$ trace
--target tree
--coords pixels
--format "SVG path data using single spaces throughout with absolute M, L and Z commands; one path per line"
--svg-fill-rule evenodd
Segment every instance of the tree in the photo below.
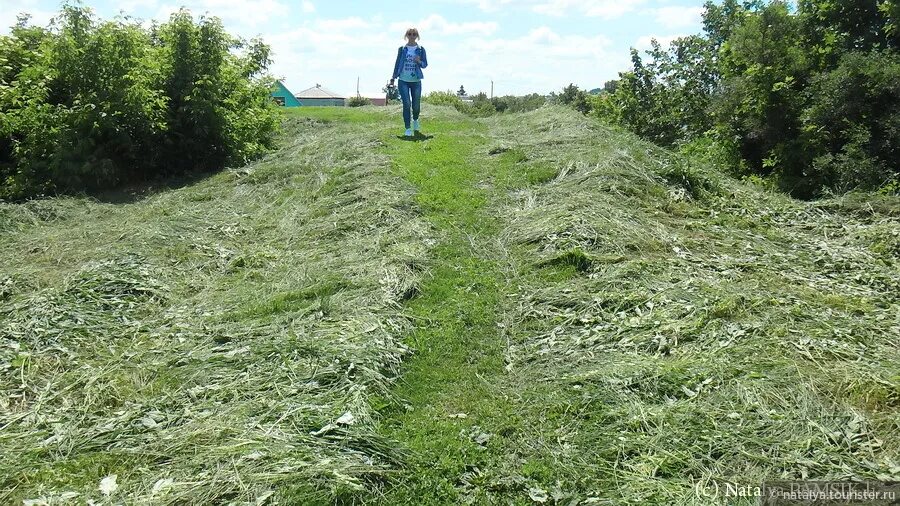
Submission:
M 817 194 L 822 186 L 844 191 L 858 187 L 873 189 L 900 175 L 900 67 L 900 53 L 885 51 L 875 51 L 870 53 L 850 52 L 843 55 L 837 68 L 830 72 L 818 75 L 811 83 L 809 93 L 811 103 L 802 115 L 804 144 L 814 155 L 811 166 L 804 174 L 803 191 L 811 195 Z
M 879 3 L 879 9 L 884 15 L 886 20 L 885 25 L 885 33 L 889 41 L 890 47 L 896 50 L 900 47 L 900 1 L 896 0 L 884 0 Z
M 872 188 L 898 176 L 896 146 L 900 144 L 900 74 L 897 63 L 900 38 L 900 10 L 897 0 L 801 0 L 795 8 L 782 0 L 723 0 L 719 3 L 707 2 L 703 16 L 704 34 L 676 39 L 665 51 L 655 40 L 644 56 L 632 49 L 632 69 L 622 73 L 613 90 L 592 100 L 593 114 L 633 131 L 661 145 L 714 144 L 720 160 L 728 162 L 736 171 L 769 177 L 797 197 L 816 197 L 828 188 L 841 191 L 858 186 Z M 576 91 L 570 85 L 560 97 L 560 101 L 571 102 Z
M 740 138 L 739 149 L 742 157 L 754 171 L 764 175 L 776 172 L 792 180 L 809 161 L 799 140 L 800 128 L 799 117 L 805 102 L 804 89 L 809 78 L 809 64 L 806 51 L 801 44 L 799 19 L 791 14 L 787 3 L 774 1 L 736 27 L 724 47 L 720 65 L 723 81 L 722 92 L 716 103 L 715 114 L 723 136 Z
M 754 12 L 762 8 L 763 4 L 762 0 L 749 0 L 741 2 L 737 0 L 725 0 L 719 5 L 709 0 L 704 5 L 703 24 L 706 37 L 712 46 L 714 54 L 729 40 L 735 30 Z
M 614 79 L 615 80 L 609 80 L 605 82 L 602 88 L 602 91 L 610 94 L 615 93 L 618 87 L 619 81 Z
M 632 70 L 620 74 L 616 91 L 609 100 L 595 103 L 599 106 L 597 114 L 630 129 L 643 137 L 663 145 L 672 145 L 680 138 L 681 128 L 674 103 L 672 90 L 668 90 L 660 70 L 666 68 L 669 57 L 660 47 L 654 38 L 651 50 L 647 52 L 652 58 L 647 65 L 636 49 L 631 49 Z
M 582 90 L 577 86 L 571 83 L 564 88 L 559 96 L 559 102 L 562 104 L 571 106 L 583 114 L 590 112 L 590 105 L 588 100 L 587 93 Z
M 849 51 L 860 51 L 865 52 L 889 47 L 891 43 L 888 33 L 891 29 L 890 20 L 890 2 L 878 2 L 871 0 L 842 0 L 838 2 L 827 0 L 800 0 L 798 4 L 798 13 L 803 26 L 803 34 L 805 41 L 816 61 L 816 67 L 820 70 L 827 70 L 835 67 L 843 54 Z
M 571 82 L 568 86 L 564 87 L 559 97 L 560 103 L 567 105 L 571 105 L 575 101 L 579 88 Z
M 466 92 L 462 84 L 457 92 L 457 96 L 461 97 L 466 96 Z
M 9 35 L 0 38 L 0 198 L 21 198 L 43 194 L 105 188 L 122 183 L 191 170 L 213 170 L 258 156 L 271 147 L 279 119 L 269 96 L 272 80 L 265 72 L 269 63 L 269 48 L 258 39 L 249 43 L 226 34 L 217 18 L 201 18 L 197 23 L 186 10 L 174 14 L 166 24 L 146 28 L 131 20 L 100 21 L 87 8 L 65 4 L 56 19 L 54 31 L 27 26 L 28 18 L 21 18 Z
M 540 107 L 546 103 L 546 98 L 538 93 L 533 93 L 525 96 L 512 96 L 508 95 L 500 97 L 494 97 L 490 100 L 497 112 L 524 112 L 534 110 Z

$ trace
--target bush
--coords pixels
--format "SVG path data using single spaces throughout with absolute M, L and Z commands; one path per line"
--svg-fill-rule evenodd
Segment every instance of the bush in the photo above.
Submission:
M 815 157 L 807 174 L 807 183 L 814 188 L 824 186 L 839 192 L 845 192 L 855 188 L 877 189 L 900 176 L 900 54 L 876 51 L 871 53 L 852 52 L 843 55 L 836 70 L 816 76 L 809 88 L 810 104 L 803 116 L 805 141 L 814 151 Z
M 588 114 L 591 108 L 589 102 L 588 94 L 572 83 L 564 88 L 558 98 L 559 103 L 571 106 L 583 114 Z
M 346 104 L 350 107 L 358 107 L 367 105 L 371 105 L 371 100 L 365 97 L 358 96 L 356 97 L 351 97 Z
M 98 21 L 87 8 L 64 5 L 52 31 L 28 25 L 28 18 L 21 18 L 10 34 L 0 39 L 0 198 L 18 199 L 53 193 L 97 189 L 195 170 L 216 170 L 228 164 L 242 164 L 271 148 L 277 124 L 277 110 L 269 98 L 272 80 L 264 74 L 269 62 L 269 48 L 258 39 L 248 42 L 228 36 L 218 19 L 201 17 L 196 23 L 188 11 L 175 12 L 167 23 L 147 29 L 130 20 Z
M 436 105 L 444 105 L 457 107 L 463 103 L 461 99 L 455 94 L 449 91 L 432 91 L 421 101 Z
M 740 177 L 747 171 L 740 156 L 737 144 L 732 140 L 717 138 L 712 134 L 694 139 L 680 145 L 678 151 L 687 158 L 712 167 L 724 173 L 729 173 L 733 176 Z
M 472 96 L 472 102 L 468 104 L 464 103 L 458 109 L 465 113 L 475 117 L 483 117 L 495 114 L 497 110 L 492 102 L 484 92 Z
M 511 113 L 520 112 L 528 112 L 539 108 L 546 103 L 546 98 L 542 95 L 535 93 L 523 96 L 516 96 L 508 95 L 500 97 L 494 97 L 490 99 L 491 104 L 496 112 L 507 112 Z
M 544 105 L 547 101 L 544 96 L 536 93 L 523 96 L 514 96 L 510 95 L 490 98 L 483 92 L 473 96 L 470 103 L 462 101 L 457 94 L 447 91 L 436 91 L 428 94 L 422 101 L 433 104 L 452 106 L 462 113 L 477 117 L 482 117 L 504 112 L 525 112 L 537 109 Z
M 473 101 L 469 103 L 463 101 L 455 94 L 449 91 L 435 91 L 428 94 L 423 100 L 424 102 L 436 105 L 445 105 L 453 107 L 462 113 L 477 117 L 487 116 L 496 113 L 496 110 L 491 102 L 483 92 L 473 97 Z

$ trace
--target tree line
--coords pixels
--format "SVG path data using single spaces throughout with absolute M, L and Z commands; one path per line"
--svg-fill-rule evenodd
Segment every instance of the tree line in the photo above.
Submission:
M 427 103 L 451 106 L 464 113 L 476 117 L 483 117 L 498 113 L 508 112 L 510 113 L 531 111 L 539 108 L 547 102 L 547 97 L 537 93 L 520 96 L 507 95 L 503 96 L 490 97 L 482 91 L 470 97 L 471 101 L 465 102 L 459 96 L 466 93 L 461 85 L 460 92 L 455 93 L 448 91 L 433 91 L 422 99 Z
M 655 41 L 645 55 L 631 49 L 631 69 L 609 83 L 594 97 L 570 84 L 558 97 L 561 102 L 628 129 L 663 146 L 673 146 L 701 156 L 738 174 L 769 183 L 804 199 L 855 189 L 900 191 L 900 3 L 896 0 L 798 0 L 795 5 L 783 1 L 725 0 L 720 3 L 706 2 L 701 34 L 680 38 L 665 48 Z
M 0 36 L 0 199 L 18 199 L 74 191 L 87 191 L 194 171 L 209 171 L 255 158 L 271 148 L 278 123 L 277 110 L 270 98 L 272 80 L 266 75 L 271 51 L 261 40 L 246 41 L 229 35 L 215 16 L 196 19 L 185 9 L 173 14 L 167 22 L 146 27 L 128 17 L 99 22 L 88 7 L 65 5 L 47 28 L 30 24 L 28 16 L 20 16 L 9 35 Z

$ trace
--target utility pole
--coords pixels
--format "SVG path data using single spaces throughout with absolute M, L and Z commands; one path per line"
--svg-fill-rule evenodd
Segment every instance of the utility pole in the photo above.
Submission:
M 357 97 L 360 97 L 359 87 L 359 83 L 360 79 L 358 75 L 357 82 Z
M 492 79 L 491 81 L 491 90 L 490 97 L 492 100 L 493 96 L 493 93 L 494 83 Z

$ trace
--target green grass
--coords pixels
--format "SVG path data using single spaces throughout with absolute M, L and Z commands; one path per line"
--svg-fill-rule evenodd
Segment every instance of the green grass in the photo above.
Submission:
M 502 319 L 504 283 L 502 251 L 497 249 L 495 237 L 499 229 L 499 221 L 488 214 L 491 192 L 478 187 L 486 172 L 473 153 L 487 143 L 485 128 L 465 118 L 454 121 L 433 121 L 426 124 L 434 139 L 421 143 L 394 143 L 388 149 L 397 171 L 417 186 L 417 199 L 425 216 L 438 230 L 441 241 L 434 249 L 428 277 L 422 287 L 422 295 L 408 303 L 409 313 L 418 324 L 407 340 L 416 352 L 395 392 L 402 402 L 385 411 L 380 430 L 413 452 L 400 478 L 387 489 L 381 501 L 388 504 L 458 503 L 467 493 L 458 489 L 458 479 L 477 465 L 489 465 L 495 455 L 489 451 L 491 431 L 516 417 L 516 405 L 490 384 L 503 374 L 505 345 L 497 326 Z
M 0 208 L 0 452 L 18 457 L 0 462 L 0 503 L 21 503 L 21 499 L 100 501 L 99 480 L 116 473 L 115 503 L 451 504 L 711 504 L 698 490 L 716 480 L 755 486 L 765 479 L 900 479 L 900 320 L 897 198 L 852 195 L 813 203 L 798 202 L 728 178 L 560 107 L 475 120 L 446 107 L 426 106 L 422 113 L 425 135 L 403 139 L 398 107 L 300 108 L 287 112 L 281 148 L 262 161 L 121 204 L 65 197 Z
M 1 204 L 0 297 L 0 453 L 15 457 L 0 462 L 0 503 L 20 503 L 24 498 L 57 501 L 66 493 L 78 493 L 77 502 L 101 501 L 100 480 L 115 473 L 119 488 L 109 500 L 128 503 L 251 502 L 266 496 L 284 503 L 332 500 L 359 491 L 391 469 L 402 451 L 371 431 L 370 395 L 388 398 L 402 357 L 409 352 L 399 339 L 411 323 L 400 311 L 400 304 L 418 284 L 431 233 L 426 223 L 415 215 L 412 187 L 390 172 L 390 160 L 377 152 L 377 140 L 364 125 L 287 117 L 282 149 L 247 167 L 228 170 L 188 186 L 113 205 L 84 198 L 61 198 L 16 205 Z M 335 423 L 345 412 L 354 415 L 354 424 Z
M 514 258 L 519 259 L 521 284 L 514 297 L 510 377 L 528 403 L 543 404 L 554 398 L 566 411 L 550 425 L 564 441 L 545 450 L 560 455 L 553 477 L 540 485 L 547 490 L 555 482 L 582 499 L 594 495 L 617 504 L 710 502 L 696 493 L 696 484 L 719 480 L 755 485 L 766 479 L 897 479 L 900 432 L 897 413 L 900 390 L 896 377 L 900 328 L 896 321 L 900 264 L 879 259 L 879 244 L 869 230 L 898 229 L 894 213 L 874 211 L 862 221 L 842 212 L 826 213 L 831 202 L 808 204 L 757 191 L 625 135 L 555 110 L 487 119 L 494 141 L 529 154 L 530 163 L 556 165 L 561 174 L 546 184 L 516 192 L 498 213 L 508 223 L 502 234 Z M 569 267 L 569 276 L 532 276 L 534 264 Z

